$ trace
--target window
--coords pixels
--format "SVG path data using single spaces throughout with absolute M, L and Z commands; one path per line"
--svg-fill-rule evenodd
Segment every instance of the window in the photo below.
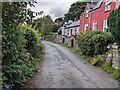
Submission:
M 88 16 L 88 10 L 86 10 L 85 15 L 86 19 Z
M 88 24 L 85 24 L 84 27 L 84 33 L 87 29 L 88 31 Z
M 67 30 L 68 34 L 69 37 L 69 30 Z
M 75 37 L 77 34 L 77 30 L 75 28 Z
M 72 30 L 71 28 L 71 32 L 70 36 L 72 36 Z
M 111 8 L 110 3 L 111 1 L 110 0 L 106 0 L 105 7 L 105 11 L 109 11 Z
M 103 23 L 103 32 L 108 32 L 107 21 L 108 20 L 104 20 Z
M 95 20 L 92 24 L 92 30 L 96 30 L 97 24 L 97 22 Z

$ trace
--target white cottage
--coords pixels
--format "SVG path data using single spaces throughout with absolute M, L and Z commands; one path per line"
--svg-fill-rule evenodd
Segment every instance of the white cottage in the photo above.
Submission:
M 62 41 L 63 43 L 67 43 L 72 47 L 74 47 L 76 44 L 75 45 L 76 41 L 76 37 L 79 33 L 79 29 L 80 25 L 79 19 L 78 21 L 73 21 L 75 22 L 70 21 L 72 22 L 68 21 L 70 22 L 64 24 L 63 26 L 64 28 L 62 30 Z

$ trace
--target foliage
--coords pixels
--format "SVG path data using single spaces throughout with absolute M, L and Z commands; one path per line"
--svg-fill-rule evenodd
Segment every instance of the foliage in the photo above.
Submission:
M 58 29 L 57 34 L 58 35 L 62 35 L 62 31 Z
M 111 12 L 109 17 L 108 18 L 108 26 L 109 30 L 113 36 L 116 42 L 120 45 L 120 6 L 118 9 L 114 10 Z
M 2 67 L 3 85 L 3 89 L 9 89 L 15 86 L 16 85 L 21 85 L 26 81 L 29 76 L 33 75 L 34 71 L 35 71 L 35 67 L 37 63 L 37 59 L 30 53 L 26 47 L 29 47 L 28 42 L 32 42 L 28 40 L 36 40 L 34 43 L 36 43 L 35 48 L 41 51 L 40 37 L 37 36 L 35 30 L 32 29 L 32 30 L 27 27 L 25 29 L 29 29 L 30 30 L 26 30 L 24 34 L 23 30 L 24 28 L 18 28 L 19 23 L 23 23 L 31 20 L 31 18 L 29 18 L 29 14 L 28 11 L 30 11 L 26 9 L 28 3 L 26 2 L 3 2 L 3 8 L 5 9 L 2 9 Z M 31 35 L 31 37 L 27 37 L 24 35 Z M 37 54 L 37 52 L 36 50 L 34 53 Z M 39 56 L 41 54 L 39 53 L 38 53 Z M 32 4 L 31 2 L 30 5 Z M 33 42 L 31 43 L 33 44 Z M 28 38 L 30 39 L 27 39 Z
M 60 18 L 56 18 L 54 22 L 58 23 L 58 24 L 62 25 L 64 20 L 63 19 L 62 17 L 58 17 Z
M 45 35 L 47 35 L 51 33 L 52 32 L 56 32 L 60 26 L 59 25 L 58 23 L 52 21 L 51 17 L 48 15 L 41 17 L 34 20 L 33 19 L 32 25 L 33 29 L 34 27 L 36 31 L 37 30 L 40 34 L 44 36 Z
M 42 51 L 42 46 L 40 38 L 40 36 L 37 31 L 36 31 L 32 28 L 30 27 L 32 26 L 26 25 L 19 25 L 19 27 L 21 31 L 24 35 L 24 37 L 26 40 L 26 45 L 25 49 L 34 57 L 38 55 L 39 57 L 39 55 Z
M 52 32 L 57 32 L 60 27 L 60 24 L 59 24 L 55 22 L 54 22 L 52 26 Z
M 48 15 L 46 16 L 44 16 L 43 19 L 41 30 L 42 35 L 46 35 L 50 33 L 52 30 L 52 26 L 53 22 L 50 16 Z
M 35 19 L 32 23 L 32 27 L 36 29 L 34 30 L 36 30 L 40 33 L 41 33 L 41 29 L 43 20 L 42 16 L 41 18 Z
M 64 21 L 73 20 L 76 18 L 79 19 L 79 16 L 82 15 L 80 14 L 84 12 L 85 7 L 87 3 L 86 2 L 82 2 L 78 1 L 80 2 L 73 3 L 70 8 L 68 12 L 67 11 L 67 15 L 66 13 L 64 19 L 66 20 Z
M 86 31 L 85 33 L 81 34 L 80 33 L 77 37 L 77 40 L 78 46 L 84 55 L 90 55 L 91 56 L 105 53 L 108 49 L 107 48 L 108 45 L 112 43 L 113 43 L 113 39 L 110 33 L 106 33 L 98 31 Z
M 15 31 L 13 35 L 11 38 L 9 36 L 9 40 L 7 37 L 7 41 L 6 43 L 3 39 L 3 63 L 2 61 L 3 65 L 3 76 L 7 79 L 5 79 L 3 84 L 4 88 L 7 88 L 6 86 L 10 86 L 8 88 L 13 87 L 15 85 L 20 85 L 24 83 L 25 81 L 26 83 L 27 77 L 28 77 L 32 75 L 36 68 L 37 60 L 36 58 L 41 55 L 42 51 L 42 46 L 40 41 L 40 37 L 37 35 L 36 31 L 27 27 L 25 29 L 23 26 L 23 28 L 18 29 L 15 30 L 20 32 L 21 33 L 16 34 Z M 25 30 L 27 31 L 24 31 Z

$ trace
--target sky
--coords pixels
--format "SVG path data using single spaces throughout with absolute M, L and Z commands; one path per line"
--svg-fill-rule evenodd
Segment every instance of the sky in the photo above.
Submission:
M 43 15 L 50 15 L 53 20 L 54 20 L 59 17 L 63 17 L 65 13 L 67 13 L 70 7 L 70 5 L 74 3 L 75 2 L 80 1 L 78 0 L 37 0 L 37 4 L 36 2 L 35 7 L 30 8 L 32 11 L 37 12 L 44 11 Z M 39 15 L 38 17 L 40 17 Z

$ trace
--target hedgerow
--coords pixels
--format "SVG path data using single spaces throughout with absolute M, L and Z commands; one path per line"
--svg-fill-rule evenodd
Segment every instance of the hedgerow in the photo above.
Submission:
M 41 39 L 39 34 L 36 30 L 35 31 L 33 27 L 32 29 L 30 25 L 21 25 L 20 23 L 19 27 L 24 36 L 24 37 L 26 40 L 26 45 L 25 49 L 34 57 L 40 56 L 39 55 L 42 51 L 43 44 L 42 46 L 41 41 L 40 39 Z
M 35 30 L 28 26 L 20 25 L 18 28 L 14 29 L 3 28 L 3 43 L 2 41 L 3 55 L 2 65 L 3 71 L 2 69 L 3 75 L 3 88 L 12 88 L 17 85 L 21 85 L 25 82 L 27 81 L 28 77 L 32 76 L 36 68 L 36 66 L 38 59 L 37 59 L 42 53 L 42 49 L 43 47 L 40 40 L 40 36 L 38 34 Z
M 114 42 L 114 41 L 111 34 L 110 33 L 106 33 L 98 31 L 86 31 L 85 33 L 81 34 L 80 33 L 77 37 L 77 40 L 78 46 L 84 55 L 87 55 L 92 56 L 105 53 L 108 49 L 107 46 L 112 43 Z
M 28 5 L 32 6 L 34 3 L 34 0 L 32 0 L 33 2 L 3 2 L 2 5 L 2 43 L 2 82 L 3 80 L 2 87 L 3 85 L 2 89 L 8 89 L 8 90 L 16 86 L 19 86 L 25 83 L 30 76 L 32 76 L 36 68 L 36 64 L 38 63 L 39 57 L 41 54 L 42 56 L 42 49 L 43 47 L 41 43 L 40 37 L 37 31 L 36 31 L 27 24 L 32 24 L 33 12 L 28 9 L 27 10 L 27 5 Z M 23 23 L 26 23 L 26 25 L 23 25 Z

